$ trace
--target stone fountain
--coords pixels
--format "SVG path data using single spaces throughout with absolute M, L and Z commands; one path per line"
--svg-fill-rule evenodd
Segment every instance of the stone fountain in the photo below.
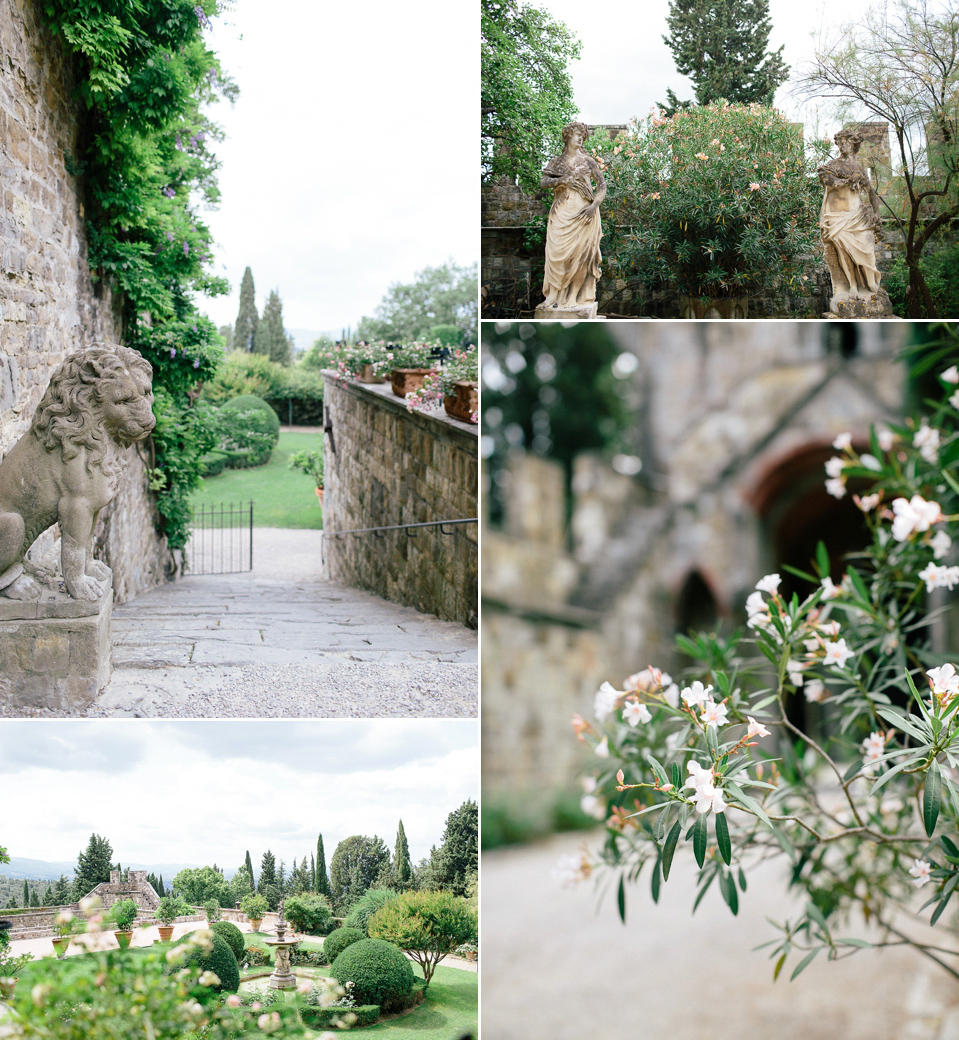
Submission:
M 291 953 L 298 943 L 298 940 L 285 938 L 286 924 L 284 913 L 284 901 L 280 901 L 276 925 L 276 938 L 265 940 L 265 944 L 275 948 L 274 969 L 269 979 L 269 988 L 281 990 L 296 988 L 297 983 L 296 979 L 291 970 Z

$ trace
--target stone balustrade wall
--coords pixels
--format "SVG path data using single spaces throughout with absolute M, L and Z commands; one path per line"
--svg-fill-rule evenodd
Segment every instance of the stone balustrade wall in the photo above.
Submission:
M 329 431 L 325 438 L 324 554 L 330 579 L 366 589 L 387 599 L 473 627 L 477 625 L 478 524 L 457 524 L 443 533 L 439 527 L 419 528 L 409 535 L 404 530 L 334 537 L 335 532 L 352 529 L 477 517 L 478 438 L 476 426 L 455 420 L 441 413 L 409 412 L 401 399 L 392 394 L 389 385 L 345 384 L 332 373 L 325 374 L 325 409 Z

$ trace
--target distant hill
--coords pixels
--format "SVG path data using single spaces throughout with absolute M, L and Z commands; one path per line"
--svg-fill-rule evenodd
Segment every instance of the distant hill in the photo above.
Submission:
M 11 855 L 9 864 L 0 864 L 0 876 L 18 879 L 57 880 L 62 873 L 72 880 L 75 872 L 76 859 L 68 861 L 44 861 Z M 130 863 L 121 861 L 121 866 L 125 869 L 134 869 L 161 874 L 168 885 L 180 870 L 200 865 L 193 863 L 164 864 Z M 228 879 L 235 873 L 235 869 L 225 872 Z

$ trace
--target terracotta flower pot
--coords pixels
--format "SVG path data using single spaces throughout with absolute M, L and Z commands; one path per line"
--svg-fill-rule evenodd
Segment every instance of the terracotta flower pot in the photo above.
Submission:
M 393 394 L 405 399 L 408 394 L 420 388 L 426 377 L 432 370 L 428 368 L 418 368 L 416 369 L 394 369 L 391 373 L 391 382 Z
M 319 502 L 322 506 L 324 494 L 324 487 L 317 487 L 315 490 Z
M 255 932 L 259 931 L 260 926 L 262 922 L 262 919 L 250 919 L 251 930 Z
M 387 379 L 385 375 L 374 375 L 372 364 L 363 364 L 355 377 L 358 382 L 377 384 L 385 383 Z
M 162 925 L 158 925 L 159 936 L 161 941 L 169 941 L 172 937 L 174 925 Z
M 56 937 L 52 939 L 54 951 L 58 959 L 62 959 L 65 955 L 72 939 L 69 935 L 64 937 Z
M 116 930 L 114 934 L 120 949 L 123 950 L 127 949 L 130 945 L 132 940 L 133 934 L 132 930 L 126 931 Z
M 453 384 L 455 389 L 455 395 L 444 396 L 444 407 L 447 415 L 465 422 L 472 422 L 478 407 L 478 386 L 477 382 L 457 381 Z

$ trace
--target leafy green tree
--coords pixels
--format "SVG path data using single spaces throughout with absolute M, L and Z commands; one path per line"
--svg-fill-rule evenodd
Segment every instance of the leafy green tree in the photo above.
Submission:
M 5 905 L 5 909 L 14 909 L 18 908 L 18 904 L 15 896 L 11 894 L 6 904 Z
M 316 866 L 314 878 L 314 889 L 317 893 L 325 895 L 332 899 L 329 877 L 327 872 L 322 834 L 319 834 L 317 839 L 316 860 Z
M 192 906 L 200 906 L 213 898 L 221 905 L 233 905 L 232 892 L 221 871 L 211 865 L 198 868 L 185 868 L 176 875 L 173 882 L 174 893 L 180 896 Z
M 271 290 L 256 330 L 255 353 L 268 356 L 271 361 L 284 365 L 290 365 L 292 361 L 292 340 L 283 326 L 282 302 L 277 290 Z
M 294 861 L 294 868 L 291 874 L 290 883 L 290 892 L 295 895 L 312 892 L 313 882 L 311 868 L 305 856 L 297 867 Z
M 29 898 L 29 905 L 32 907 L 40 907 L 41 903 L 39 897 L 38 892 L 36 888 L 31 890 Z
M 389 852 L 382 840 L 377 836 L 354 835 L 340 842 L 335 850 L 331 861 L 330 878 L 333 905 L 341 914 L 348 910 L 358 898 L 374 884 L 382 867 L 389 864 Z
M 232 342 L 234 349 L 250 353 L 255 352 L 259 318 L 255 303 L 255 295 L 253 275 L 250 266 L 245 268 L 241 283 L 238 315 L 235 323 Z
M 245 864 L 237 869 L 229 883 L 231 894 L 231 900 L 228 906 L 233 906 L 254 890 L 252 880 Z
M 427 988 L 439 962 L 463 943 L 475 939 L 477 930 L 477 917 L 466 899 L 460 898 L 447 891 L 420 891 L 403 893 L 386 903 L 368 919 L 368 932 L 371 937 L 384 939 L 395 944 L 407 953 L 420 965 Z
M 766 51 L 770 32 L 769 0 L 671 0 L 667 23 L 671 34 L 662 38 L 671 49 L 678 71 L 693 80 L 697 104 L 704 105 L 723 99 L 735 103 L 770 106 L 777 88 L 788 78 L 789 70 L 782 57 L 783 46 L 774 52 Z M 670 90 L 668 108 L 683 107 Z
M 476 802 L 468 800 L 448 816 L 438 857 L 438 876 L 442 887 L 451 889 L 457 896 L 466 896 L 472 879 L 478 872 L 478 811 Z
M 402 820 L 399 820 L 393 856 L 392 867 L 394 882 L 401 887 L 408 887 L 412 881 L 413 873 L 408 844 Z
M 275 857 L 269 849 L 262 855 L 260 873 L 257 886 L 257 892 L 265 897 L 271 911 L 275 911 L 282 896 L 282 890 L 280 886 L 281 879 L 277 871 Z
M 112 865 L 112 846 L 106 838 L 92 833 L 85 851 L 79 852 L 73 887 L 74 900 L 80 899 L 90 893 L 100 883 L 109 882 Z
M 542 166 L 561 147 L 561 129 L 577 115 L 568 68 L 569 63 L 580 55 L 580 43 L 563 22 L 557 21 L 546 11 L 515 0 L 481 0 L 481 119 L 483 180 L 517 179 L 526 192 L 539 192 Z
M 233 348 L 234 327 L 231 325 L 223 325 L 218 328 L 218 332 L 224 341 L 224 350 L 228 352 L 232 350 Z
M 437 267 L 427 267 L 416 273 L 414 282 L 410 284 L 393 283 L 372 317 L 362 317 L 356 334 L 362 339 L 401 342 L 426 339 L 433 328 L 439 325 L 454 325 L 459 329 L 463 338 L 475 343 L 477 311 L 477 264 L 463 267 L 450 261 Z
M 55 893 L 55 889 L 53 885 L 48 885 L 43 897 L 42 904 L 44 906 L 51 906 L 56 905 Z
M 306 368 L 318 369 L 323 367 L 327 363 L 323 360 L 330 348 L 334 347 L 334 342 L 330 337 L 322 336 L 316 339 L 303 355 L 298 364 Z
M 959 17 L 949 4 L 939 9 L 923 0 L 894 0 L 869 10 L 861 19 L 826 30 L 816 42 L 813 66 L 803 75 L 800 85 L 807 97 L 835 99 L 845 119 L 875 118 L 889 123 L 894 143 L 894 163 L 900 173 L 885 194 L 883 215 L 895 219 L 904 238 L 904 259 L 908 274 L 905 316 L 910 318 L 939 317 L 921 262 L 925 248 L 959 215 Z
M 73 901 L 73 894 L 71 884 L 65 875 L 61 874 L 55 883 L 54 888 L 54 905 L 63 906 Z

